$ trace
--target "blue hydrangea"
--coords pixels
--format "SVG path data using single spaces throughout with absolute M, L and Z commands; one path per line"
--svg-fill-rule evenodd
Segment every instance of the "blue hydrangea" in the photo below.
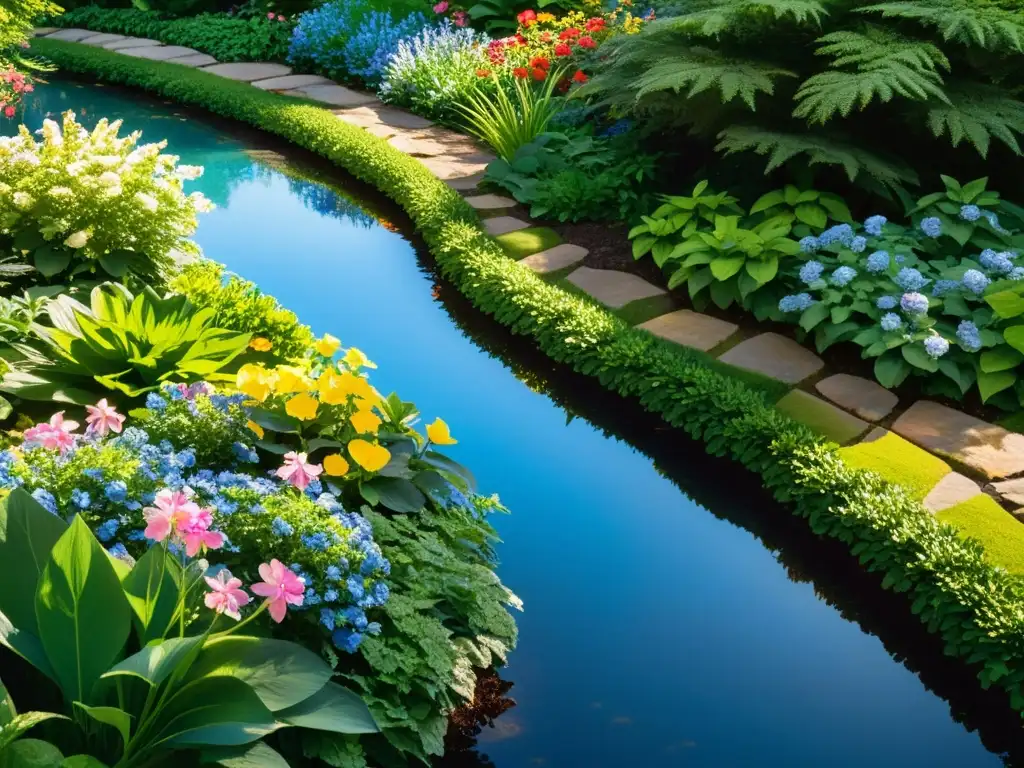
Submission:
M 115 503 L 123 502 L 127 497 L 127 486 L 125 482 L 120 480 L 116 480 L 108 483 L 104 489 L 104 493 L 107 499 Z
M 348 578 L 346 582 L 346 587 L 350 594 L 353 600 L 358 601 L 364 597 L 365 593 L 365 588 L 362 577 L 354 575 Z
M 907 313 L 913 315 L 921 315 L 926 314 L 929 308 L 929 301 L 927 297 L 917 292 L 908 292 L 901 297 L 900 304 L 902 310 Z
M 877 274 L 883 272 L 888 269 L 890 262 L 890 256 L 888 252 L 884 251 L 877 251 L 868 256 L 866 263 L 867 271 L 873 274 Z
M 973 269 L 965 271 L 961 281 L 964 287 L 976 296 L 980 296 L 985 290 L 989 284 L 989 278 L 980 271 Z
M 1001 275 L 1008 275 L 1015 269 L 1012 259 L 1016 258 L 1016 254 L 1009 252 L 1000 252 L 998 253 L 991 249 L 986 249 L 980 255 L 979 260 L 982 266 Z
M 294 528 L 279 516 L 272 521 L 271 528 L 274 534 L 281 537 L 291 536 L 294 532 Z
M 333 589 L 329 589 L 324 592 L 323 598 L 324 602 L 329 603 L 336 603 L 339 599 L 339 594 L 337 590 Z
M 331 541 L 327 534 L 321 531 L 312 534 L 308 534 L 301 537 L 302 544 L 309 549 L 316 551 L 326 551 L 330 545 Z
M 982 213 L 981 209 L 976 205 L 963 205 L 960 210 L 960 218 L 966 221 L 971 222 L 977 221 L 981 217 Z
M 340 582 L 342 575 L 342 571 L 338 566 L 332 565 L 326 569 L 326 577 L 329 581 L 336 582 Z
M 876 300 L 876 308 L 883 310 L 890 310 L 896 307 L 898 303 L 898 298 L 891 296 L 882 296 Z
M 1014 280 L 1019 280 L 1024 279 L 1024 267 L 1015 267 L 1012 271 L 1008 276 L 1009 279 Z
M 932 291 L 932 296 L 937 297 L 943 296 L 950 291 L 959 287 L 960 285 L 959 281 L 944 279 L 940 279 L 935 282 Z
M 71 492 L 71 504 L 82 510 L 90 508 L 91 503 L 91 496 L 87 491 L 76 488 Z
M 36 500 L 42 507 L 52 514 L 56 515 L 58 511 L 57 501 L 51 492 L 42 488 L 38 488 L 32 492 L 32 498 Z
M 915 268 L 905 267 L 900 270 L 895 279 L 896 284 L 905 291 L 918 291 L 925 286 L 928 282 L 921 272 Z
M 235 455 L 240 461 L 248 463 L 259 463 L 259 458 L 257 452 L 252 448 L 237 440 L 232 446 L 232 450 Z
M 807 261 L 801 268 L 799 272 L 799 276 L 802 282 L 809 285 L 818 280 L 821 276 L 824 270 L 824 266 L 820 262 L 814 261 Z
M 898 314 L 889 312 L 881 317 L 880 324 L 884 331 L 895 331 L 902 327 L 903 323 L 902 319 Z
M 848 224 L 843 223 L 832 227 L 824 231 L 818 238 L 821 246 L 829 246 L 837 243 L 848 246 L 854 238 L 854 233 L 852 227 Z
M 940 220 L 936 217 L 927 217 L 920 222 L 920 227 L 922 232 L 929 237 L 936 238 L 940 236 L 942 232 L 942 225 Z
M 812 236 L 804 236 L 799 242 L 800 250 L 804 253 L 814 253 L 821 247 L 818 239 Z
M 310 587 L 305 590 L 303 601 L 303 608 L 309 608 L 321 604 L 322 599 L 318 593 L 311 587 Z
M 154 392 L 147 393 L 145 404 L 145 407 L 154 411 L 163 411 L 167 408 L 168 402 L 158 394 Z
M 1001 225 L 997 215 L 993 212 L 987 211 L 983 211 L 982 214 L 992 227 L 996 230 L 1002 233 L 1006 233 L 1006 230 Z
M 134 560 L 128 552 L 124 544 L 119 542 L 108 548 L 107 552 L 114 558 L 126 562 L 130 564 L 134 564 Z
M 975 323 L 967 320 L 962 320 L 958 326 L 956 335 L 963 349 L 968 352 L 976 352 L 981 349 L 982 343 L 979 330 Z
M 333 609 L 327 608 L 323 608 L 320 612 L 320 624 L 324 626 L 329 631 L 333 631 L 335 628 L 335 613 Z
M 100 468 L 90 468 L 82 471 L 82 475 L 88 478 L 98 481 L 102 481 L 104 478 L 104 470 Z
M 807 293 L 799 293 L 801 294 L 787 296 L 782 298 L 779 303 L 779 310 L 786 313 L 791 312 L 802 311 L 806 309 L 814 303 L 814 299 Z
M 414 13 L 399 21 L 395 21 L 389 12 L 373 11 L 365 16 L 355 31 L 344 44 L 343 55 L 346 68 L 351 73 L 357 75 L 373 86 L 378 84 L 383 76 L 385 68 L 396 51 L 400 42 L 416 34 L 428 24 L 427 18 L 421 13 Z
M 843 287 L 849 284 L 857 275 L 857 271 L 853 267 L 847 266 L 841 266 L 834 271 L 831 276 L 830 281 L 833 285 Z
M 861 253 L 866 249 L 867 241 L 865 237 L 861 236 L 856 236 L 849 242 L 849 249 L 856 253 Z
M 114 538 L 121 524 L 117 518 L 111 518 L 98 525 L 94 531 L 97 538 L 100 542 L 107 542 Z
M 931 358 L 936 359 L 940 358 L 948 352 L 950 345 L 948 341 L 940 336 L 934 335 L 924 339 L 924 347 L 926 352 Z
M 362 634 L 351 629 L 347 628 L 341 628 L 334 631 L 332 637 L 332 641 L 337 649 L 350 653 L 355 653 L 361 643 L 363 638 Z
M 883 227 L 887 222 L 887 217 L 880 215 L 872 215 L 865 220 L 864 225 L 864 229 L 868 234 L 876 237 L 881 236 Z

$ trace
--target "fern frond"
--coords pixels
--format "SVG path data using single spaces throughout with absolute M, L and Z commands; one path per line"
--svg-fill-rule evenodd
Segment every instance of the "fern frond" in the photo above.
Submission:
M 776 77 L 796 77 L 795 72 L 755 61 L 726 57 L 708 49 L 691 48 L 668 58 L 658 60 L 638 78 L 635 84 L 637 101 L 655 92 L 670 90 L 678 93 L 686 89 L 687 99 L 716 87 L 720 93 L 722 102 L 726 103 L 738 97 L 744 101 L 751 111 L 755 110 L 755 98 L 758 92 L 773 94 Z
M 895 189 L 904 184 L 917 185 L 917 176 L 911 168 L 893 161 L 888 161 L 859 147 L 838 140 L 816 135 L 782 133 L 751 126 L 732 126 L 718 133 L 719 142 L 715 149 L 728 155 L 745 151 L 752 151 L 759 155 L 768 157 L 768 164 L 765 169 L 766 174 L 801 155 L 807 156 L 800 161 L 810 165 L 833 165 L 842 167 L 851 183 L 861 174 L 866 174 L 884 186 Z
M 887 103 L 897 94 L 909 99 L 923 101 L 931 99 L 946 101 L 938 68 L 949 69 L 949 61 L 940 49 L 930 43 L 904 39 L 887 30 L 872 28 L 865 33 L 841 31 L 822 36 L 817 54 L 835 57 L 832 67 L 853 66 L 856 71 L 827 70 L 808 78 L 799 88 L 796 98 L 799 103 L 793 114 L 815 123 L 823 124 L 837 113 L 846 118 L 855 107 L 863 110 L 874 98 Z
M 664 31 L 685 32 L 696 36 L 715 37 L 754 14 L 770 13 L 776 21 L 790 17 L 799 24 L 811 20 L 818 24 L 829 13 L 819 0 L 715 0 L 697 5 L 691 10 L 651 24 L 647 27 L 653 35 Z
M 1024 41 L 1024 17 L 1018 12 L 1006 10 L 994 5 L 982 4 L 972 0 L 906 0 L 902 2 L 881 3 L 858 10 L 868 13 L 880 13 L 883 17 L 908 19 L 938 29 L 946 40 L 952 40 L 967 45 L 976 45 L 989 50 L 1009 47 L 1021 52 Z
M 983 157 L 987 157 L 991 139 L 994 135 L 1019 155 L 1023 153 L 1016 137 L 1024 132 L 1024 102 L 1012 97 L 1005 89 L 973 82 L 969 83 L 962 82 L 951 85 L 947 90 L 948 103 L 931 107 L 927 117 L 929 127 L 937 138 L 947 133 L 953 146 L 957 148 L 966 138 Z

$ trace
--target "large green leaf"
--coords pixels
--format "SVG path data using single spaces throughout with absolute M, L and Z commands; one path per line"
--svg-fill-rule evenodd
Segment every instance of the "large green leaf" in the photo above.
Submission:
M 747 257 L 742 256 L 724 257 L 720 257 L 713 260 L 710 264 L 710 270 L 715 279 L 719 281 L 723 281 L 735 275 L 744 265 Z
M 122 737 L 122 745 L 126 747 L 130 739 L 131 725 L 131 716 L 123 710 L 115 707 L 102 706 L 90 707 L 77 701 L 73 705 L 84 712 L 90 717 L 99 723 L 114 727 Z
M 1 679 L 0 681 L 0 730 L 14 718 L 18 714 L 12 698 Z
M 774 279 L 777 273 L 779 264 L 778 259 L 774 257 L 770 257 L 765 259 L 750 259 L 746 261 L 745 268 L 748 274 L 752 277 L 760 284 L 764 284 L 769 282 Z
M 977 381 L 982 400 L 982 402 L 986 402 L 992 396 L 1013 386 L 1017 380 L 1017 374 L 1013 371 L 1004 371 L 1006 370 L 992 373 L 980 372 L 978 375 Z
M 910 365 L 904 360 L 899 352 L 891 351 L 879 357 L 875 362 L 874 371 L 876 378 L 883 386 L 889 389 L 893 389 L 903 382 L 911 371 Z
M 60 768 L 108 768 L 106 764 L 89 755 L 82 754 L 65 758 L 60 764 Z
M 289 768 L 289 764 L 285 761 L 283 757 L 262 741 L 251 744 L 235 747 L 206 748 L 200 753 L 200 760 L 202 764 L 215 764 L 229 768 Z
M 402 478 L 378 476 L 366 483 L 366 487 L 372 488 L 379 498 L 379 503 L 392 511 L 400 513 L 410 513 L 419 511 L 425 506 L 426 499 L 422 492 L 410 481 Z
M 4 614 L 0 612 L 0 644 L 7 648 L 29 663 L 43 674 L 56 682 L 56 675 L 47 657 L 44 649 L 38 637 L 32 633 L 17 629 Z
M 119 675 L 127 675 L 137 677 L 154 686 L 158 685 L 168 678 L 180 665 L 189 663 L 189 657 L 197 655 L 203 643 L 203 637 L 186 637 L 182 638 L 172 638 L 146 646 L 136 653 L 112 667 L 104 673 L 102 677 L 111 677 Z
M 30 729 L 40 723 L 55 719 L 69 719 L 61 715 L 54 713 L 33 711 L 14 716 L 11 721 L 0 727 L 0 752 Z
M 454 475 L 466 482 L 471 490 L 476 491 L 477 487 L 476 479 L 469 469 L 442 454 L 435 451 L 427 451 L 420 460 L 427 464 L 447 473 Z
M 144 645 L 155 639 L 163 637 L 176 612 L 181 582 L 181 567 L 166 551 L 164 547 L 154 546 L 145 553 L 122 581 L 125 595 L 140 627 L 140 642 Z
M 366 705 L 358 695 L 332 681 L 326 685 L 316 694 L 290 709 L 277 713 L 278 720 L 294 726 L 346 734 L 376 733 L 380 730 Z
M 272 411 L 259 407 L 253 407 L 249 413 L 249 417 L 253 422 L 266 429 L 277 432 L 286 433 L 299 433 L 301 430 L 301 422 L 297 419 L 290 416 Z
M 250 687 L 240 680 L 229 676 L 223 677 L 206 677 L 191 683 L 174 695 L 160 715 L 167 724 L 157 738 L 172 747 L 201 746 L 227 746 L 249 744 L 282 727 Z
M 996 314 L 1003 318 L 1012 318 L 1024 314 L 1024 298 L 1016 290 L 1004 290 L 984 296 L 984 300 L 992 307 Z
M 186 678 L 187 682 L 208 678 L 230 677 L 246 683 L 256 694 L 268 709 L 275 712 L 295 705 L 316 693 L 331 679 L 332 669 L 319 655 L 295 643 L 283 640 L 242 636 L 229 636 L 211 641 L 202 650 Z
M 1006 345 L 1001 345 L 993 349 L 982 351 L 979 361 L 981 371 L 985 373 L 994 373 L 1015 368 L 1024 360 L 1024 354 Z
M 1005 341 L 1018 351 L 1024 353 L 1024 325 L 1018 325 L 1005 329 L 1003 333 Z
M 63 758 L 62 753 L 53 745 L 48 742 L 34 739 L 21 739 L 8 746 L 0 752 L 0 768 L 60 768 Z
M 904 359 L 914 367 L 933 373 L 939 370 L 937 359 L 930 356 L 921 344 L 908 343 L 902 346 L 901 349 Z
M 0 585 L 0 610 L 19 630 L 38 635 L 35 609 L 35 595 L 39 579 L 54 546 L 68 527 L 63 520 L 47 511 L 23 489 L 17 488 L 0 501 Z
M 67 700 L 91 703 L 94 685 L 122 651 L 130 630 L 130 609 L 123 595 L 121 585 L 107 554 L 79 515 L 52 549 L 37 589 L 36 608 L 40 639 Z
M 34 264 L 37 270 L 46 277 L 51 277 L 63 271 L 71 264 L 71 252 L 64 248 L 54 247 L 47 244 L 34 251 Z

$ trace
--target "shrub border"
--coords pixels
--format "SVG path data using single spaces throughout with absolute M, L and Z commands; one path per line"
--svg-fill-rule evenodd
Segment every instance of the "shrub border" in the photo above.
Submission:
M 592 301 L 567 293 L 511 260 L 479 226 L 479 217 L 457 192 L 433 176 L 425 166 L 363 130 L 339 120 L 328 110 L 179 65 L 130 57 L 74 43 L 37 39 L 31 48 L 60 67 L 103 81 L 142 88 L 174 101 L 242 121 L 316 153 L 387 195 L 408 213 L 446 277 L 478 308 L 515 333 L 528 336 L 552 359 L 598 380 L 603 387 L 628 397 L 704 444 L 711 455 L 728 456 L 760 475 L 773 496 L 806 520 L 814 533 L 843 541 L 867 570 L 881 573 L 883 588 L 907 594 L 914 614 L 945 642 L 946 652 L 980 668 L 979 679 L 985 689 L 994 683 L 1007 692 L 1012 708 L 1024 711 L 1024 580 L 987 563 L 982 545 L 972 539 L 961 539 L 954 527 L 938 522 L 908 490 L 871 472 L 850 468 L 834 446 L 775 409 L 756 383 L 707 356 L 633 328 Z

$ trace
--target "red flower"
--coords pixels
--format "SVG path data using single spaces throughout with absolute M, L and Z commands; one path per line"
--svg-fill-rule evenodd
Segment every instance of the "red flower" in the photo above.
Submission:
M 476 69 L 476 75 L 481 78 L 488 77 L 492 74 L 491 70 L 487 69 Z
M 567 56 L 571 54 L 571 49 L 569 45 L 565 43 L 560 43 L 554 47 L 554 52 L 556 56 Z
M 513 74 L 516 78 L 525 79 L 529 74 L 527 68 L 523 67 L 518 67 L 513 69 Z
M 521 46 L 526 46 L 528 42 L 526 38 L 520 33 L 515 34 L 515 41 Z
M 604 30 L 605 24 L 605 20 L 599 17 L 595 17 L 587 20 L 585 27 L 587 31 L 592 32 Z
M 488 51 L 488 55 L 490 60 L 493 64 L 505 64 L 506 58 L 502 52 L 498 49 L 493 49 Z
M 537 68 L 547 70 L 550 68 L 550 62 L 547 58 L 538 56 L 534 58 L 530 61 L 530 66 L 533 68 Z
M 536 15 L 535 11 L 528 9 L 517 15 L 517 19 L 520 24 L 527 27 L 536 22 Z
M 596 43 L 593 38 L 588 35 L 579 38 L 577 42 L 580 47 L 587 49 L 591 49 L 596 48 Z
M 583 83 L 587 82 L 588 78 L 586 74 L 581 70 L 577 70 L 572 78 L 573 82 L 579 83 Z
M 569 91 L 570 85 L 570 81 L 564 78 L 558 83 L 557 90 L 561 93 L 565 93 Z
M 543 32 L 539 38 L 541 42 L 547 43 L 551 41 L 551 32 Z
M 534 68 L 531 72 L 532 76 L 534 80 L 540 81 L 544 80 L 547 74 L 546 70 L 538 68 Z
M 577 37 L 582 33 L 578 29 L 571 27 L 562 31 L 559 36 L 559 39 L 564 41 L 572 39 Z

